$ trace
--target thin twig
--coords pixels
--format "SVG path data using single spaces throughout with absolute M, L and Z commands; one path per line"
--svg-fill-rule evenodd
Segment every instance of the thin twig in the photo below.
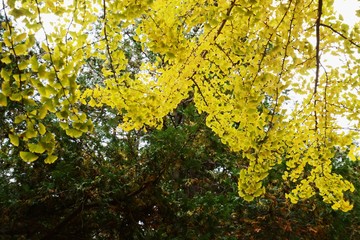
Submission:
M 348 41 L 355 46 L 359 48 L 360 48 L 360 44 L 359 44 L 355 42 L 351 39 L 347 37 L 343 34 L 335 29 L 331 26 L 323 23 L 320 23 L 320 27 L 321 26 L 328 28 L 334 32 L 335 33 L 342 37 L 344 39 Z

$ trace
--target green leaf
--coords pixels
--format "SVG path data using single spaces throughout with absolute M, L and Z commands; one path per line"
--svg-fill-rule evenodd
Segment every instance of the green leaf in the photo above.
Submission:
M 15 8 L 11 11 L 10 10 L 10 14 L 16 18 L 20 18 L 20 17 L 24 16 L 24 12 L 23 9 L 19 9 Z
M 40 153 L 40 154 L 44 152 L 45 151 L 44 147 L 40 144 L 35 144 L 29 143 L 28 145 L 30 152 L 36 153 Z
M 27 34 L 26 33 L 22 33 L 22 34 L 17 35 L 14 40 L 16 42 L 20 42 L 24 40 L 27 36 Z
M 82 132 L 78 130 L 74 129 L 66 129 L 66 134 L 71 137 L 75 138 L 79 138 L 82 134 Z
M 41 135 L 44 135 L 46 132 L 46 127 L 41 123 L 38 124 L 39 128 L 39 131 Z
M 8 38 L 4 38 L 3 41 L 5 44 L 5 46 L 10 47 L 12 47 L 12 42 L 10 42 Z
M 69 115 L 68 116 L 68 112 L 64 110 L 64 111 L 57 112 L 56 115 L 59 119 L 67 119 Z
M 38 114 L 39 119 L 44 119 L 46 117 L 48 108 L 47 109 L 47 105 L 44 104 L 40 109 L 39 107 Z
M 258 189 L 257 189 L 253 195 L 255 196 L 253 197 L 258 197 L 265 193 L 265 189 L 264 188 L 260 188 Z
M 13 134 L 9 134 L 9 138 L 11 143 L 15 146 L 19 146 L 19 137 L 18 136 Z
M 23 70 L 27 68 L 29 64 L 28 65 L 28 61 L 25 61 L 18 64 L 18 66 L 19 70 Z M 23 79 L 22 81 L 24 81 Z
M 249 195 L 245 195 L 243 198 L 244 200 L 249 202 L 254 200 L 254 197 Z
M 44 106 L 46 106 L 47 110 L 51 112 L 55 112 L 56 111 L 55 106 L 54 102 L 53 104 L 53 99 L 50 99 L 50 98 L 46 100 L 45 99 Z
M 29 129 L 28 127 L 28 129 L 25 133 L 26 138 L 30 139 L 38 136 L 37 130 L 36 132 L 34 129 Z
M 43 161 L 48 164 L 54 163 L 57 159 L 59 157 L 52 155 L 50 155 Z
M 15 93 L 9 96 L 10 100 L 19 102 L 20 101 L 22 100 L 22 96 L 21 93 Z
M 69 125 L 65 122 L 59 122 L 60 127 L 64 130 L 65 130 L 69 129 Z
M 1 73 L 2 79 L 3 77 L 5 81 L 2 84 L 2 91 L 5 96 L 10 96 L 12 92 L 11 88 L 10 81 L 5 80 L 7 79 L 8 76 L 10 79 L 10 75 L 7 71 L 3 71 L 2 69 Z
M 2 62 L 6 64 L 10 64 L 12 62 L 9 56 L 7 56 L 3 58 L 2 57 L 1 62 Z
M 7 105 L 7 97 L 2 93 L 0 93 L 0 106 L 6 107 Z
M 74 128 L 83 132 L 87 132 L 88 130 L 88 128 L 87 123 L 77 122 L 75 122 L 72 124 Z
M 38 67 L 38 74 L 41 79 L 46 79 L 47 76 L 46 67 L 43 65 L 39 66 Z
M 14 47 L 14 49 L 15 53 L 17 56 L 24 55 L 27 53 L 27 48 L 25 44 L 20 44 Z
M 14 123 L 16 124 L 20 123 L 25 120 L 26 120 L 26 116 L 24 115 L 19 115 L 15 117 Z
M 39 68 L 39 63 L 37 58 L 34 54 L 34 56 L 32 56 L 30 60 L 31 68 L 34 72 L 37 72 Z
M 21 159 L 26 162 L 32 162 L 38 159 L 38 156 L 36 154 L 29 152 L 21 151 L 20 154 Z

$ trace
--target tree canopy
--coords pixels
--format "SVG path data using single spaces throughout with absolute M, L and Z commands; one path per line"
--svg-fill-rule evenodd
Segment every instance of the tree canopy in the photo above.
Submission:
M 270 172 L 281 165 L 282 180 L 291 188 L 285 195 L 293 203 L 318 195 L 334 209 L 349 211 L 353 207 L 346 195 L 355 190 L 354 185 L 332 169 L 335 162 L 342 160 L 336 157 L 339 152 L 345 152 L 351 160 L 357 160 L 360 100 L 358 96 L 359 81 L 360 26 L 358 21 L 353 27 L 346 25 L 333 9 L 333 1 L 290 0 L 286 1 L 170 0 L 104 1 L 80 0 L 71 2 L 30 0 L 24 1 L 2 0 L 4 19 L 2 23 L 3 35 L 1 42 L 1 79 L 0 106 L 6 117 L 3 124 L 8 133 L 2 137 L 4 144 L 13 144 L 8 153 L 16 151 L 24 162 L 44 161 L 49 164 L 58 160 L 63 149 L 59 131 L 64 131 L 72 139 L 93 136 L 94 127 L 106 128 L 106 122 L 97 125 L 98 117 L 114 118 L 118 127 L 111 130 L 118 134 L 134 130 L 143 132 L 163 129 L 169 115 L 181 104 L 192 101 L 197 112 L 204 115 L 206 124 L 237 156 L 243 165 L 239 165 L 238 194 L 248 202 L 266 193 L 266 182 Z M 44 26 L 46 15 L 59 17 L 50 29 Z M 331 56 L 342 60 L 335 66 L 325 60 Z M 345 130 L 339 123 L 339 118 L 345 118 L 350 122 Z M 87 154 L 99 154 L 96 149 L 89 147 Z M 138 55 L 129 50 L 137 48 Z M 101 115 L 92 113 L 107 110 Z M 40 33 L 42 41 L 36 40 Z M 109 144 L 106 139 L 101 144 Z

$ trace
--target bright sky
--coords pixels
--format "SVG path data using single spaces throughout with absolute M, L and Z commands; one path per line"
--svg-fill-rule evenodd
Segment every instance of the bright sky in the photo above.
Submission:
M 360 11 L 360 1 L 358 0 L 336 0 L 334 3 L 334 9 L 344 17 L 344 21 L 349 25 L 352 27 L 355 22 L 358 21 L 359 21 L 359 17 L 356 16 L 356 11 Z

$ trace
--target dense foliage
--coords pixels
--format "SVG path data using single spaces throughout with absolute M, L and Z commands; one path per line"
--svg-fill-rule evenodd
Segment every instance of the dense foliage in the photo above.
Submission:
M 204 124 L 205 116 L 197 114 L 192 103 L 178 108 L 174 113 L 182 115 L 181 123 L 172 122 L 174 115 L 169 115 L 165 121 L 167 125 L 161 130 L 151 130 L 146 133 L 135 131 L 128 133 L 116 132 L 117 119 L 109 113 L 102 117 L 93 134 L 74 139 L 68 136 L 60 127 L 52 129 L 59 136 L 58 161 L 50 165 L 45 165 L 39 161 L 29 164 L 17 157 L 17 152 L 4 153 L 12 146 L 2 141 L 0 197 L 0 239 L 270 239 L 356 239 L 360 237 L 359 198 L 354 198 L 355 208 L 349 213 L 336 212 L 322 202 L 320 198 L 312 198 L 294 205 L 285 199 L 285 194 L 290 188 L 289 182 L 284 183 L 281 177 L 282 169 L 285 165 L 273 170 L 268 179 L 269 190 L 265 196 L 258 200 L 248 203 L 237 196 L 237 187 L 238 169 L 244 167 L 246 160 L 238 161 L 238 154 L 232 153 Z M 346 158 L 346 154 L 338 153 L 337 158 L 343 160 L 333 169 L 360 187 L 359 165 Z M 106 138 L 107 145 L 102 144 Z
M 297 239 L 355 239 L 359 238 L 358 195 L 351 193 L 360 187 L 358 158 L 359 108 L 359 22 L 350 27 L 337 18 L 331 1 L 292 0 L 288 1 L 180 1 L 176 0 L 136 1 L 86 1 L 61 2 L 30 0 L 3 0 L 1 13 L 0 98 L 0 189 L 0 238 L 9 239 Z M 335 66 L 325 62 L 328 56 L 342 58 L 343 62 Z M 45 19 L 50 16 L 59 19 L 51 26 L 46 26 Z M 349 121 L 345 130 L 339 124 L 339 117 Z

